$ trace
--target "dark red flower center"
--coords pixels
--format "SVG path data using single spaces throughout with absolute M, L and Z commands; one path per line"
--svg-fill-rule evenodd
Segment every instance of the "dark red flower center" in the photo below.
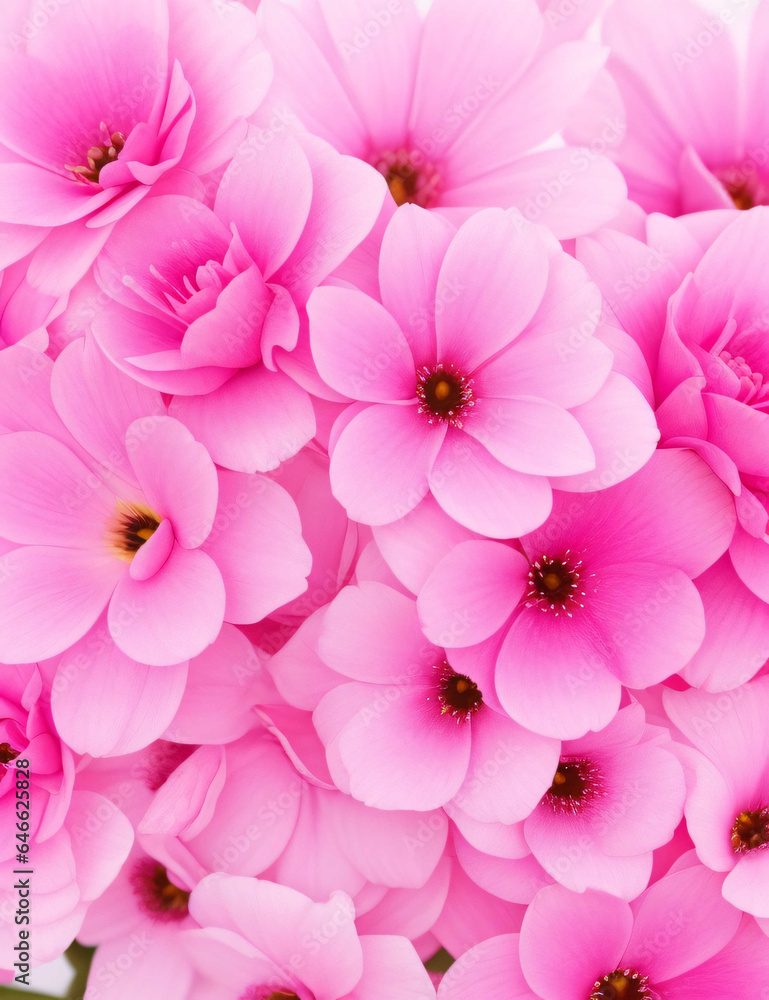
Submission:
M 0 764 L 6 765 L 10 763 L 15 759 L 20 756 L 20 751 L 14 749 L 8 742 L 0 743 Z
M 471 678 L 455 672 L 445 660 L 443 663 L 435 665 L 435 670 L 439 671 L 437 700 L 441 706 L 441 715 L 448 714 L 456 718 L 457 722 L 467 721 L 481 706 L 483 702 L 482 694 L 477 685 Z
M 744 811 L 737 816 L 732 832 L 731 840 L 734 851 L 740 853 L 762 849 L 769 847 L 769 806 L 755 811 Z
M 579 812 L 588 801 L 601 792 L 601 778 L 599 770 L 591 761 L 584 759 L 565 759 L 560 760 L 551 786 L 544 798 L 556 812 Z
M 440 176 L 434 165 L 428 161 L 420 151 L 401 149 L 380 153 L 372 157 L 372 161 L 379 172 L 384 176 L 393 199 L 398 206 L 408 203 L 418 205 L 423 208 L 429 207 L 436 202 L 440 189 Z
M 117 501 L 117 514 L 115 523 L 109 533 L 109 540 L 116 555 L 125 561 L 131 561 L 138 550 L 144 543 L 150 539 L 161 523 L 161 517 L 144 505 Z
M 652 995 L 648 989 L 648 978 L 631 969 L 613 971 L 594 983 L 594 992 L 590 995 L 589 1000 L 652 1000 Z
M 452 365 L 438 365 L 432 368 L 424 368 L 417 371 L 417 379 L 416 394 L 419 401 L 419 412 L 426 415 L 429 423 L 441 422 L 460 427 L 474 404 L 472 385 L 473 380 L 466 377 Z
M 64 168 L 75 174 L 77 179 L 94 183 L 99 183 L 100 173 L 104 166 L 117 160 L 125 145 L 126 137 L 119 131 L 109 133 L 106 127 L 102 122 L 101 130 L 104 135 L 105 141 L 90 147 L 86 154 L 86 164 L 82 165 L 68 166 Z
M 189 892 L 176 886 L 170 881 L 166 868 L 161 864 L 148 857 L 137 862 L 131 876 L 132 887 L 143 908 L 154 918 L 164 922 L 182 920 L 188 913 Z
M 581 582 L 584 570 L 583 561 L 572 556 L 570 549 L 557 559 L 545 556 L 531 564 L 528 576 L 529 589 L 524 599 L 526 606 L 537 606 L 545 611 L 552 610 L 556 616 L 563 613 L 572 618 L 575 608 L 584 606 L 580 601 L 585 595 Z

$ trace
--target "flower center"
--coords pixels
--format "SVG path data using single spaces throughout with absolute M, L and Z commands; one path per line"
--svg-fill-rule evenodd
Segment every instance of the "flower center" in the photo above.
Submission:
M 585 804 L 601 792 L 601 777 L 597 767 L 588 760 L 564 758 L 560 761 L 555 773 L 552 785 L 545 795 L 543 801 L 547 801 L 555 812 L 563 812 L 578 813 Z
M 109 541 L 114 552 L 120 559 L 130 562 L 141 546 L 150 539 L 161 523 L 161 517 L 145 505 L 125 502 L 118 500 L 116 521 L 109 533 Z
M 386 179 L 391 194 L 397 206 L 409 203 L 425 208 L 436 202 L 440 189 L 440 177 L 434 165 L 425 160 L 424 155 L 418 150 L 410 151 L 403 148 L 394 151 L 386 151 L 374 157 L 373 162 L 376 168 Z
M 544 611 L 552 610 L 556 616 L 563 613 L 572 618 L 575 607 L 584 607 L 580 600 L 586 595 L 580 585 L 583 572 L 583 560 L 572 557 L 571 550 L 567 550 L 561 558 L 552 558 L 545 556 L 531 565 L 528 576 L 529 589 L 524 598 L 525 606 L 530 607 L 538 606 Z
M 738 399 L 743 403 L 759 406 L 769 402 L 769 384 L 765 384 L 763 374 L 759 372 L 754 372 L 743 356 L 733 356 L 728 350 L 721 350 L 718 357 L 736 374 L 740 381 L 740 388 Z
M 615 971 L 595 982 L 593 991 L 588 1000 L 652 1000 L 652 995 L 648 989 L 648 978 L 631 969 Z
M 460 428 L 470 409 L 475 405 L 472 390 L 473 381 L 457 371 L 453 365 L 438 365 L 431 368 L 426 367 L 417 371 L 417 379 L 416 394 L 419 401 L 418 411 L 426 415 L 429 423 L 442 422 Z
M 174 885 L 169 879 L 166 868 L 152 859 L 147 858 L 139 861 L 135 867 L 131 876 L 131 884 L 145 911 L 158 920 L 165 922 L 182 920 L 188 913 L 188 904 L 190 893 Z
M 5 765 L 9 764 L 15 759 L 20 756 L 20 751 L 14 749 L 8 742 L 0 743 L 0 764 Z
M 436 664 L 433 669 L 439 671 L 437 700 L 441 705 L 441 715 L 449 714 L 457 719 L 458 723 L 469 720 L 474 713 L 480 708 L 483 702 L 482 694 L 475 682 L 468 677 L 457 673 L 450 666 L 446 660 L 440 664 Z
M 110 133 L 105 124 L 101 123 L 99 127 L 105 141 L 90 147 L 86 154 L 86 164 L 73 166 L 68 165 L 64 168 L 75 174 L 76 179 L 86 182 L 99 183 L 100 173 L 104 166 L 117 160 L 125 145 L 126 139 L 123 133 L 117 131 Z
M 763 849 L 769 846 L 769 807 L 765 807 L 759 810 L 742 812 L 737 817 L 732 832 L 731 843 L 735 852 L 740 853 Z

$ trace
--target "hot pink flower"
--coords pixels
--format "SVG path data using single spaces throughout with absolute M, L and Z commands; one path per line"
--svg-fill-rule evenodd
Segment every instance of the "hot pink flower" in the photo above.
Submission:
M 727 872 L 723 887 L 724 898 L 737 907 L 762 918 L 769 917 L 769 738 L 766 721 L 769 704 L 769 678 L 760 678 L 727 694 L 713 695 L 699 691 L 665 692 L 664 703 L 671 720 L 696 749 L 683 757 L 687 772 L 686 819 L 700 860 L 715 872 Z
M 550 878 L 577 892 L 596 888 L 631 900 L 649 884 L 654 851 L 670 840 L 683 814 L 685 787 L 681 766 L 673 753 L 667 731 L 645 725 L 642 706 L 634 704 L 622 709 L 604 731 L 562 744 L 560 761 L 549 789 L 527 819 L 515 828 L 505 829 L 493 824 L 480 824 L 451 804 L 446 807 L 468 845 L 458 844 L 460 859 L 473 877 L 496 892 L 507 882 L 512 887 L 534 869 L 522 860 L 530 850 Z M 500 894 L 507 899 L 511 894 L 502 889 Z
M 354 922 L 354 908 L 351 899 L 342 892 L 333 893 L 327 902 L 315 902 L 292 889 L 266 881 L 218 874 L 206 877 L 190 896 L 190 911 L 203 929 L 186 931 L 182 936 L 199 979 L 189 995 L 189 1000 L 229 1000 L 236 996 L 248 1000 L 268 1000 L 271 996 L 287 1000 L 383 1000 L 396 995 L 422 1000 L 430 1000 L 436 996 L 428 975 L 410 943 L 402 937 L 373 935 L 358 937 Z
M 496 663 L 496 690 L 502 704 L 513 719 L 533 730 L 562 738 L 575 738 L 608 725 L 618 708 L 622 684 L 637 689 L 656 683 L 682 668 L 697 650 L 706 631 L 701 599 L 692 581 L 722 554 L 732 535 L 735 517 L 730 493 L 703 461 L 687 450 L 659 450 L 639 473 L 622 483 L 598 493 L 573 495 L 556 492 L 553 513 L 542 528 L 522 538 L 518 547 L 488 540 L 470 540 L 455 547 L 434 570 L 419 594 L 420 615 L 427 637 L 454 647 L 479 643 L 477 658 Z M 453 627 L 461 613 L 467 617 L 463 629 Z
M 414 0 L 385 5 L 375 0 L 357 0 L 342 7 L 328 0 L 306 0 L 291 7 L 276 0 L 263 0 L 259 11 L 265 18 L 268 47 L 276 66 L 274 101 L 265 105 L 264 122 L 280 120 L 312 132 L 371 165 L 386 177 L 395 204 L 413 203 L 464 219 L 477 207 L 517 207 L 528 219 L 549 225 L 560 238 L 588 232 L 612 218 L 620 209 L 626 192 L 615 167 L 595 152 L 566 147 L 531 152 L 561 129 L 569 111 L 589 87 L 606 58 L 599 48 L 582 42 L 541 46 L 546 23 L 534 0 L 490 0 L 471 12 L 456 0 L 435 0 L 423 21 Z
M 280 136 L 265 147 L 254 134 L 239 149 L 223 176 L 212 209 L 184 196 L 154 197 L 138 208 L 115 234 L 96 263 L 96 276 L 103 288 L 119 302 L 99 312 L 92 325 L 99 344 L 119 367 L 144 384 L 176 395 L 168 412 L 185 423 L 219 464 L 240 472 L 267 471 L 298 452 L 315 433 L 315 421 L 309 395 L 280 369 L 281 360 L 297 347 L 304 304 L 311 289 L 341 262 L 373 226 L 384 195 L 384 182 L 355 160 L 340 155 L 320 140 Z
M 765 982 L 769 966 L 769 944 L 751 919 L 742 917 L 719 896 L 720 878 L 688 860 L 647 890 L 632 904 L 593 890 L 578 895 L 558 886 L 545 887 L 535 898 L 524 919 L 520 935 L 505 935 L 474 946 L 445 976 L 438 994 L 441 1000 L 620 1000 L 674 1000 L 749 996 L 757 983 Z
M 365 583 L 344 589 L 324 612 L 317 645 L 320 660 L 337 675 L 326 680 L 327 691 L 312 716 L 326 749 L 331 774 L 339 787 L 371 806 L 387 809 L 433 809 L 453 799 L 478 820 L 513 823 L 527 816 L 551 782 L 558 756 L 558 742 L 529 733 L 507 717 L 494 696 L 492 673 L 480 670 L 463 651 L 446 652 L 426 640 L 419 626 L 415 601 L 380 583 Z
M 194 187 L 194 174 L 203 175 L 225 162 L 245 135 L 245 118 L 255 110 L 272 76 L 268 60 L 257 42 L 255 17 L 237 4 L 212 4 L 202 0 L 118 0 L 107 7 L 95 0 L 71 0 L 40 31 L 27 18 L 36 8 L 29 2 L 6 4 L 2 12 L 3 44 L 0 53 L 0 88 L 6 97 L 0 115 L 0 221 L 6 234 L 4 263 L 19 258 L 41 243 L 30 268 L 30 281 L 51 295 L 68 291 L 84 273 L 119 220 L 154 188 Z
M 254 622 L 303 590 L 310 561 L 294 503 L 280 487 L 265 478 L 218 470 L 204 448 L 180 422 L 168 416 L 160 394 L 136 384 L 111 366 L 92 343 L 78 341 L 58 358 L 53 372 L 52 397 L 46 395 L 46 367 L 37 372 L 39 398 L 24 399 L 24 378 L 6 388 L 17 392 L 17 427 L 34 402 L 47 407 L 29 426 L 41 428 L 0 435 L 3 498 L 0 533 L 21 546 L 3 557 L 4 586 L 0 590 L 0 656 L 7 661 L 32 661 L 60 653 L 82 638 L 107 608 L 107 627 L 119 650 L 136 662 L 166 666 L 199 654 L 217 638 L 223 621 Z
M 769 46 L 769 8 L 765 3 L 737 5 L 723 13 L 691 0 L 617 0 L 610 6 L 604 24 L 604 40 L 612 48 L 607 68 L 612 77 L 595 90 L 597 104 L 570 134 L 587 143 L 594 123 L 617 122 L 612 131 L 615 148 L 608 150 L 627 180 L 630 197 L 650 212 L 656 211 L 674 215 L 716 208 L 742 209 L 769 203 L 769 119 L 766 108 L 765 62 Z M 735 25 L 752 17 L 746 66 L 739 57 Z
M 751 677 L 769 656 L 769 546 L 766 541 L 769 506 L 769 421 L 765 383 L 769 370 L 765 344 L 769 310 L 761 276 L 769 263 L 765 230 L 769 208 L 758 208 L 740 216 L 713 212 L 677 221 L 650 218 L 647 229 L 648 247 L 627 236 L 607 231 L 579 243 L 578 255 L 605 293 L 618 322 L 636 339 L 653 377 L 646 389 L 656 406 L 663 447 L 692 447 L 707 461 L 733 494 L 739 523 L 726 558 L 698 581 L 709 622 L 705 643 L 684 674 L 690 682 L 716 691 L 735 686 Z M 644 379 L 642 361 L 636 369 Z
M 612 353 L 596 335 L 601 302 L 580 268 L 543 230 L 518 221 L 512 213 L 491 209 L 476 214 L 457 231 L 444 218 L 404 205 L 391 221 L 384 238 L 379 273 L 383 306 L 361 292 L 341 286 L 315 289 L 308 304 L 312 350 L 321 377 L 336 391 L 358 402 L 340 416 L 331 437 L 331 487 L 352 518 L 375 526 L 395 521 L 413 509 L 429 490 L 451 516 L 472 529 L 497 537 L 516 536 L 541 525 L 552 504 L 551 483 L 569 489 L 600 489 L 604 472 L 615 482 L 642 465 L 653 450 L 658 431 L 639 392 L 624 377 L 611 373 Z M 612 474 L 618 448 L 629 450 L 632 460 Z

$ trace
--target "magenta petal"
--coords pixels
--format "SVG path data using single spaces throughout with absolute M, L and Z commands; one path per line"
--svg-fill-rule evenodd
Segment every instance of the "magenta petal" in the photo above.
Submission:
M 344 587 L 324 612 L 317 649 L 324 662 L 339 673 L 353 679 L 375 683 L 402 683 L 430 676 L 429 668 L 441 652 L 427 642 L 421 630 L 414 601 L 384 584 L 376 582 L 364 582 L 357 586 Z
M 119 582 L 111 599 L 108 614 L 109 630 L 117 646 L 127 655 L 138 662 L 161 666 L 178 663 L 197 655 L 217 638 L 223 621 L 225 602 L 225 592 L 221 574 L 212 559 L 201 550 L 184 548 L 176 544 L 166 563 L 150 580 L 137 581 L 126 575 Z
M 472 818 L 485 823 L 513 824 L 524 820 L 532 811 L 550 786 L 558 763 L 560 748 L 560 742 L 530 732 L 496 711 L 485 706 L 471 719 L 472 735 L 472 750 L 466 779 L 453 801 Z
M 399 519 L 415 507 L 428 491 L 427 475 L 446 435 L 445 425 L 430 425 L 415 405 L 401 406 L 375 403 L 358 413 L 342 431 L 331 456 L 330 474 L 333 493 L 354 520 L 373 525 L 386 524 Z
M 692 659 L 680 672 L 690 685 L 709 691 L 719 691 L 737 688 L 759 670 L 769 657 L 769 605 L 754 595 L 735 573 L 727 555 L 697 579 L 696 583 L 705 611 L 706 631 L 702 645 Z M 758 541 L 759 546 L 767 547 L 765 541 Z
M 653 982 L 661 982 L 675 977 L 695 968 L 716 954 L 729 943 L 740 923 L 740 913 L 726 902 L 721 893 L 722 877 L 699 864 L 667 876 L 649 888 L 635 905 L 634 926 L 623 961 L 649 974 Z
M 259 621 L 278 607 L 297 597 L 307 589 L 306 579 L 311 567 L 311 555 L 302 536 L 299 515 L 294 502 L 282 487 L 262 476 L 251 476 L 219 470 L 218 474 L 219 486 L 219 502 L 212 532 L 201 547 L 215 562 L 223 578 L 226 592 L 225 619 L 230 622 L 244 624 Z
M 509 468 L 532 475 L 553 476 L 575 475 L 593 470 L 596 464 L 594 452 L 584 431 L 575 417 L 562 407 L 547 400 L 530 398 L 488 398 L 479 401 L 464 424 L 464 430 L 483 444 L 496 459 Z
M 206 539 L 212 527 L 218 496 L 218 485 L 215 466 L 204 446 L 195 440 L 189 430 L 179 421 L 169 417 L 158 416 L 148 425 L 146 420 L 141 419 L 131 424 L 126 435 L 126 442 L 135 474 L 150 506 L 161 516 L 170 520 L 174 530 L 174 536 L 181 546 L 188 549 L 196 548 Z
M 729 553 L 734 569 L 741 580 L 758 598 L 769 604 L 769 545 L 764 538 L 756 538 L 752 536 L 739 525 L 729 549 Z
M 452 363 L 467 374 L 510 343 L 532 319 L 544 296 L 548 274 L 548 259 L 545 241 L 535 227 L 521 224 L 512 213 L 496 209 L 488 209 L 477 213 L 460 229 L 447 250 L 439 277 L 436 301 L 446 300 L 447 306 L 436 313 L 438 355 L 444 363 Z
M 141 385 L 118 370 L 105 356 L 91 337 L 73 342 L 61 353 L 54 367 L 51 390 L 56 408 L 64 423 L 78 442 L 106 468 L 129 482 L 135 483 L 135 477 L 126 452 L 125 437 L 129 424 L 143 417 L 145 432 L 155 418 L 166 412 L 160 393 Z
M 549 886 L 539 892 L 526 913 L 521 931 L 521 964 L 527 982 L 543 1000 L 587 1000 L 597 980 L 617 969 L 631 934 L 633 922 L 629 905 L 616 897 L 589 890 L 581 895 L 572 893 L 560 886 Z M 553 942 L 557 942 L 558 961 L 553 961 Z
M 723 896 L 732 906 L 751 914 L 758 918 L 769 918 L 769 858 L 765 851 L 758 851 L 740 858 L 735 867 L 727 876 L 723 884 Z
M 517 472 L 500 463 L 481 444 L 460 430 L 451 427 L 429 474 L 429 484 L 434 497 L 446 512 L 467 528 L 494 538 L 518 537 L 540 526 L 546 519 L 552 507 L 552 491 L 546 478 Z
M 239 372 L 214 391 L 200 396 L 175 396 L 168 412 L 184 423 L 206 447 L 214 460 L 226 468 L 245 473 L 270 471 L 299 451 L 315 434 L 315 418 L 308 393 L 282 372 L 272 372 L 262 364 Z
M 609 724 L 618 708 L 621 690 L 620 682 L 607 668 L 600 637 L 595 635 L 589 625 L 584 626 L 576 619 L 558 618 L 535 607 L 523 609 L 512 625 L 499 653 L 496 676 L 497 693 L 504 708 L 520 724 L 536 732 L 560 738 L 576 739 L 591 729 L 598 730 Z
M 506 934 L 489 939 L 457 959 L 441 980 L 438 991 L 438 1000 L 534 1000 L 535 996 L 530 990 L 520 967 L 518 935 Z
M 434 321 L 435 305 L 440 268 L 448 247 L 456 232 L 455 228 L 438 214 L 425 212 L 414 206 L 404 205 L 398 209 L 387 227 L 382 242 L 379 271 L 382 302 L 406 335 L 418 367 L 434 362 L 436 347 Z
M 505 545 L 483 540 L 472 540 L 458 544 L 435 568 L 420 591 L 417 603 L 422 627 L 430 640 L 443 647 L 470 646 L 487 639 L 503 625 L 522 596 L 527 583 L 528 563 L 521 553 Z
M 708 420 L 709 440 L 720 448 L 733 459 L 741 472 L 759 476 L 769 476 L 769 414 L 728 397 L 711 393 L 703 393 L 703 400 Z
M 682 668 L 698 650 L 705 636 L 706 622 L 702 601 L 692 581 L 680 570 L 652 564 L 625 562 L 615 566 L 603 566 L 596 570 L 596 592 L 590 595 L 589 613 L 597 632 L 605 636 L 604 650 L 610 655 L 613 670 L 624 684 L 632 688 L 648 687 L 665 679 Z M 617 602 L 618 587 L 626 596 L 626 601 Z
M 102 549 L 104 536 L 109 520 L 115 512 L 115 499 L 98 478 L 63 444 L 51 437 L 34 431 L 0 435 L 0 531 L 5 538 L 24 544 L 74 546 Z
M 163 519 L 152 535 L 139 549 L 132 558 L 129 569 L 130 576 L 135 580 L 146 580 L 155 575 L 165 563 L 172 551 L 174 544 L 174 532 L 171 522 L 167 519 Z
M 52 693 L 52 710 L 60 736 L 78 753 L 97 757 L 127 754 L 143 748 L 160 737 L 173 716 L 181 700 L 187 676 L 187 664 L 164 668 L 156 668 L 137 663 L 121 652 L 110 639 L 103 616 L 93 629 L 60 659 Z
M 6 663 L 26 663 L 45 659 L 63 651 L 83 636 L 94 623 L 108 602 L 120 578 L 125 572 L 125 564 L 108 553 L 55 547 L 30 546 L 13 550 L 0 558 L 0 574 L 4 584 L 0 589 L 0 660 Z
M 437 699 L 428 700 L 432 688 L 370 686 L 370 702 L 359 708 L 358 684 L 349 684 L 351 714 L 339 737 L 339 754 L 350 776 L 350 793 L 367 805 L 382 809 L 433 809 L 441 806 L 455 795 L 465 777 L 470 755 L 471 734 L 469 726 L 458 724 L 450 715 L 442 716 Z
M 314 291 L 308 304 L 312 352 L 320 376 L 335 390 L 350 398 L 375 402 L 405 401 L 415 399 L 417 383 L 415 362 L 406 339 L 392 316 L 375 300 L 354 289 L 325 286 Z
M 375 934 L 361 935 L 360 941 L 363 952 L 363 974 L 354 989 L 341 1000 L 387 1000 L 391 997 L 407 997 L 411 1000 L 435 1000 L 435 990 L 429 976 L 412 944 L 402 936 Z

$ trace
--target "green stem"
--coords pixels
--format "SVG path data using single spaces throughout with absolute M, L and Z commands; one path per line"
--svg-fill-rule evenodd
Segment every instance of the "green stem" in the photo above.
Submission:
M 85 994 L 92 959 L 95 949 L 83 946 L 76 941 L 70 945 L 65 954 L 67 959 L 75 971 L 75 975 L 67 994 L 68 1000 L 80 1000 Z
M 0 986 L 0 1000 L 30 1000 L 55 1000 L 57 999 L 44 994 L 30 991 L 26 988 L 14 989 L 4 986 Z

